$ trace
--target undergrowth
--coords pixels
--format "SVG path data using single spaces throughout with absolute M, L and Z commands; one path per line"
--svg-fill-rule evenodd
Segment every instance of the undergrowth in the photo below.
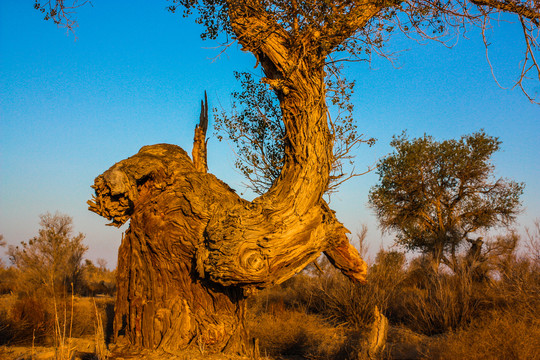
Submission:
M 367 285 L 354 285 L 323 259 L 293 278 L 278 286 L 263 291 L 249 301 L 250 314 L 249 325 L 251 335 L 260 339 L 262 351 L 274 356 L 294 355 L 309 359 L 357 359 L 362 350 L 362 339 L 373 319 L 375 305 L 389 318 L 392 329 L 388 336 L 386 350 L 378 358 L 443 359 L 540 359 L 540 270 L 540 260 L 535 250 L 519 255 L 514 245 L 509 251 L 496 253 L 483 266 L 482 274 L 465 269 L 455 273 L 444 271 L 433 273 L 422 257 L 407 262 L 403 253 L 381 250 L 369 268 Z M 530 244 L 537 249 L 540 243 L 538 236 Z
M 486 253 L 486 262 L 472 271 L 465 268 L 457 272 L 445 271 L 434 273 L 422 257 L 408 261 L 402 252 L 381 250 L 369 268 L 367 285 L 354 285 L 322 258 L 299 274 L 280 285 L 267 289 L 248 299 L 247 324 L 250 337 L 258 339 L 262 357 L 269 359 L 357 360 L 365 353 L 365 338 L 374 319 L 374 308 L 380 309 L 390 322 L 386 349 L 375 357 L 381 359 L 540 359 L 540 227 L 537 234 L 530 237 L 526 254 L 518 254 L 515 244 L 504 251 Z M 97 344 L 103 344 L 112 334 L 113 301 L 111 297 L 96 299 L 95 304 L 90 298 L 66 296 L 57 300 L 56 311 L 51 297 L 13 294 L 0 296 L 0 345 L 54 345 L 54 331 L 69 329 L 69 337 L 95 337 Z M 106 348 L 95 349 L 105 357 Z

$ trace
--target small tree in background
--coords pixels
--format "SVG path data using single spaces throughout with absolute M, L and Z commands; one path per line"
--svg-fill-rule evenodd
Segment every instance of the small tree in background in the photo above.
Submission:
M 9 294 L 12 290 L 15 283 L 16 275 L 16 271 L 10 267 L 6 267 L 6 266 L 2 259 L 0 259 L 0 294 Z M 6 241 L 4 240 L 4 236 L 0 233 L 0 248 L 6 247 Z
M 39 290 L 44 290 L 49 293 L 56 291 L 66 293 L 73 283 L 75 290 L 80 285 L 82 264 L 82 257 L 88 248 L 82 243 L 84 236 L 81 232 L 75 236 L 72 227 L 73 221 L 70 216 L 58 213 L 53 214 L 47 213 L 40 216 L 40 224 L 39 235 L 26 242 L 21 242 L 20 246 L 10 246 L 8 252 L 11 262 L 20 272 L 20 291 L 27 294 L 31 294 Z
M 90 259 L 86 259 L 82 268 L 82 280 L 83 285 L 80 293 L 87 296 L 94 296 L 99 294 L 106 295 L 113 295 L 116 289 L 116 271 L 107 269 L 107 261 L 101 258 L 97 258 L 97 267 Z
M 464 136 L 459 140 L 436 141 L 430 136 L 409 140 L 405 133 L 393 139 L 391 145 L 395 148 L 394 152 L 381 160 L 378 167 L 379 183 L 372 188 L 369 195 L 370 206 L 375 210 L 381 226 L 384 230 L 397 232 L 397 242 L 409 250 L 417 250 L 430 256 L 433 269 L 437 271 L 441 262 L 457 272 L 459 264 L 457 253 L 461 245 L 468 241 L 471 245 L 470 251 L 481 251 L 482 240 L 471 238 L 479 231 L 502 225 L 508 225 L 512 223 L 520 209 L 520 199 L 525 184 L 500 178 L 494 179 L 493 171 L 494 167 L 490 161 L 492 155 L 498 150 L 501 143 L 497 138 L 489 136 L 482 131 L 471 135 Z

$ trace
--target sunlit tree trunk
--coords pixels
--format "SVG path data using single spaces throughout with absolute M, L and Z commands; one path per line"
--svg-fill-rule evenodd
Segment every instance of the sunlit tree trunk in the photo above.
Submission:
M 327 185 L 332 142 L 326 123 L 325 103 L 305 92 L 291 91 L 282 101 L 287 126 L 291 129 L 285 164 L 282 174 L 268 193 L 250 202 L 242 199 L 225 184 L 212 175 L 198 170 L 186 153 L 178 146 L 162 144 L 144 147 L 138 154 L 117 164 L 95 180 L 96 198 L 89 203 L 92 210 L 120 225 L 130 219 L 130 225 L 119 250 L 115 334 L 124 334 L 131 344 L 142 348 L 159 349 L 174 353 L 192 345 L 214 352 L 251 353 L 250 341 L 244 325 L 244 299 L 258 289 L 280 283 L 293 276 L 324 252 L 336 266 L 352 279 L 360 282 L 364 280 L 366 266 L 347 239 L 346 232 L 322 198 Z
M 300 271 L 324 252 L 333 264 L 355 282 L 364 282 L 366 273 L 366 265 L 346 238 L 347 231 L 321 197 L 327 189 L 332 159 L 333 140 L 328 127 L 322 54 L 314 58 L 303 58 L 299 52 L 290 51 L 286 34 L 274 28 L 255 46 L 239 39 L 240 43 L 255 54 L 266 75 L 266 80 L 278 95 L 286 131 L 285 160 L 281 175 L 267 193 L 250 202 L 242 199 L 225 184 L 212 175 L 206 173 L 205 136 L 200 134 L 201 125 L 196 132 L 192 161 L 180 147 L 162 144 L 144 147 L 138 154 L 115 165 L 95 180 L 96 197 L 90 204 L 90 209 L 120 225 L 130 219 L 130 226 L 123 240 L 119 253 L 115 332 L 126 336 L 130 344 L 143 348 L 160 349 L 173 353 L 189 346 L 197 346 L 211 352 L 228 352 L 251 353 L 250 340 L 244 325 L 244 299 L 258 289 L 281 283 Z M 233 30 L 247 38 L 258 38 L 262 35 L 249 33 L 258 26 L 268 27 L 270 23 L 260 14 L 230 13 Z
M 333 263 L 356 281 L 364 281 L 366 266 L 346 238 L 346 232 L 322 198 L 328 182 L 329 158 L 331 139 L 326 123 L 324 102 L 305 101 L 300 92 L 290 92 L 283 102 L 284 113 L 293 118 L 285 120 L 290 124 L 302 123 L 293 130 L 282 175 L 268 193 L 250 202 L 244 200 L 214 176 L 198 170 L 184 151 L 177 146 L 163 144 L 144 147 L 138 154 L 117 164 L 95 180 L 96 197 L 90 204 L 92 210 L 112 220 L 117 226 L 130 219 L 130 224 L 119 251 L 115 334 L 124 334 L 132 345 L 174 353 L 190 345 L 202 347 L 208 351 L 250 352 L 249 339 L 244 326 L 244 299 L 255 290 L 283 282 L 301 270 L 325 251 Z

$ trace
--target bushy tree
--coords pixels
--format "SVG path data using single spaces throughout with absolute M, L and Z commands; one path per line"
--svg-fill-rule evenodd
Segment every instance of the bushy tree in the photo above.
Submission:
M 469 240 L 472 250 L 482 244 L 473 236 L 482 230 L 486 230 L 499 225 L 508 225 L 512 223 L 520 209 L 520 199 L 525 184 L 501 178 L 495 179 L 493 174 L 494 166 L 490 161 L 492 156 L 499 148 L 501 143 L 497 138 L 489 136 L 482 131 L 471 135 L 464 136 L 457 140 L 436 141 L 430 136 L 409 140 L 405 133 L 393 139 L 391 143 L 395 151 L 381 160 L 378 167 L 379 183 L 372 188 L 369 195 L 369 204 L 375 211 L 382 229 L 397 232 L 397 242 L 410 250 L 416 250 L 431 256 L 432 265 L 435 271 L 442 262 L 456 271 L 458 264 L 457 252 L 460 246 Z
M 87 248 L 83 243 L 85 236 L 81 233 L 73 235 L 73 222 L 71 216 L 58 213 L 53 214 L 47 213 L 40 216 L 40 225 L 39 234 L 27 242 L 23 242 L 18 246 L 10 246 L 8 252 L 11 262 L 20 272 L 21 279 L 20 283 L 22 292 L 30 294 L 43 289 L 48 293 L 55 293 L 64 294 L 71 291 L 71 283 L 76 290 L 81 279 L 82 259 Z

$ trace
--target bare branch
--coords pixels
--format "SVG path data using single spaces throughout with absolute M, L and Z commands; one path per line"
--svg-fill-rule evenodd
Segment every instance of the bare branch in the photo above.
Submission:
M 201 107 L 200 120 L 195 129 L 194 140 L 192 152 L 192 156 L 194 165 L 197 171 L 204 173 L 206 173 L 208 168 L 207 163 L 207 145 L 206 134 L 208 126 L 208 104 L 206 90 L 204 96 L 204 101 L 201 101 Z
M 66 28 L 68 32 L 74 33 L 74 30 L 78 25 L 75 19 L 76 9 L 85 5 L 88 4 L 92 5 L 91 1 L 87 0 L 71 0 L 67 1 L 63 0 L 50 0 L 43 2 L 39 0 L 35 0 L 34 8 L 44 14 L 44 20 L 51 20 L 59 27 Z
M 535 37 L 532 36 L 532 29 L 528 27 L 522 16 L 520 17 L 520 21 L 522 25 L 523 32 L 526 43 L 525 57 L 524 58 L 520 76 L 516 83 L 531 102 L 535 103 L 540 105 L 540 102 L 536 101 L 535 98 L 531 97 L 528 92 L 523 85 L 523 81 L 527 78 L 527 74 L 532 71 L 532 72 L 536 72 L 536 76 L 540 81 L 540 68 L 535 56 L 533 50 L 539 47 Z M 533 63 L 529 65 L 529 59 Z

